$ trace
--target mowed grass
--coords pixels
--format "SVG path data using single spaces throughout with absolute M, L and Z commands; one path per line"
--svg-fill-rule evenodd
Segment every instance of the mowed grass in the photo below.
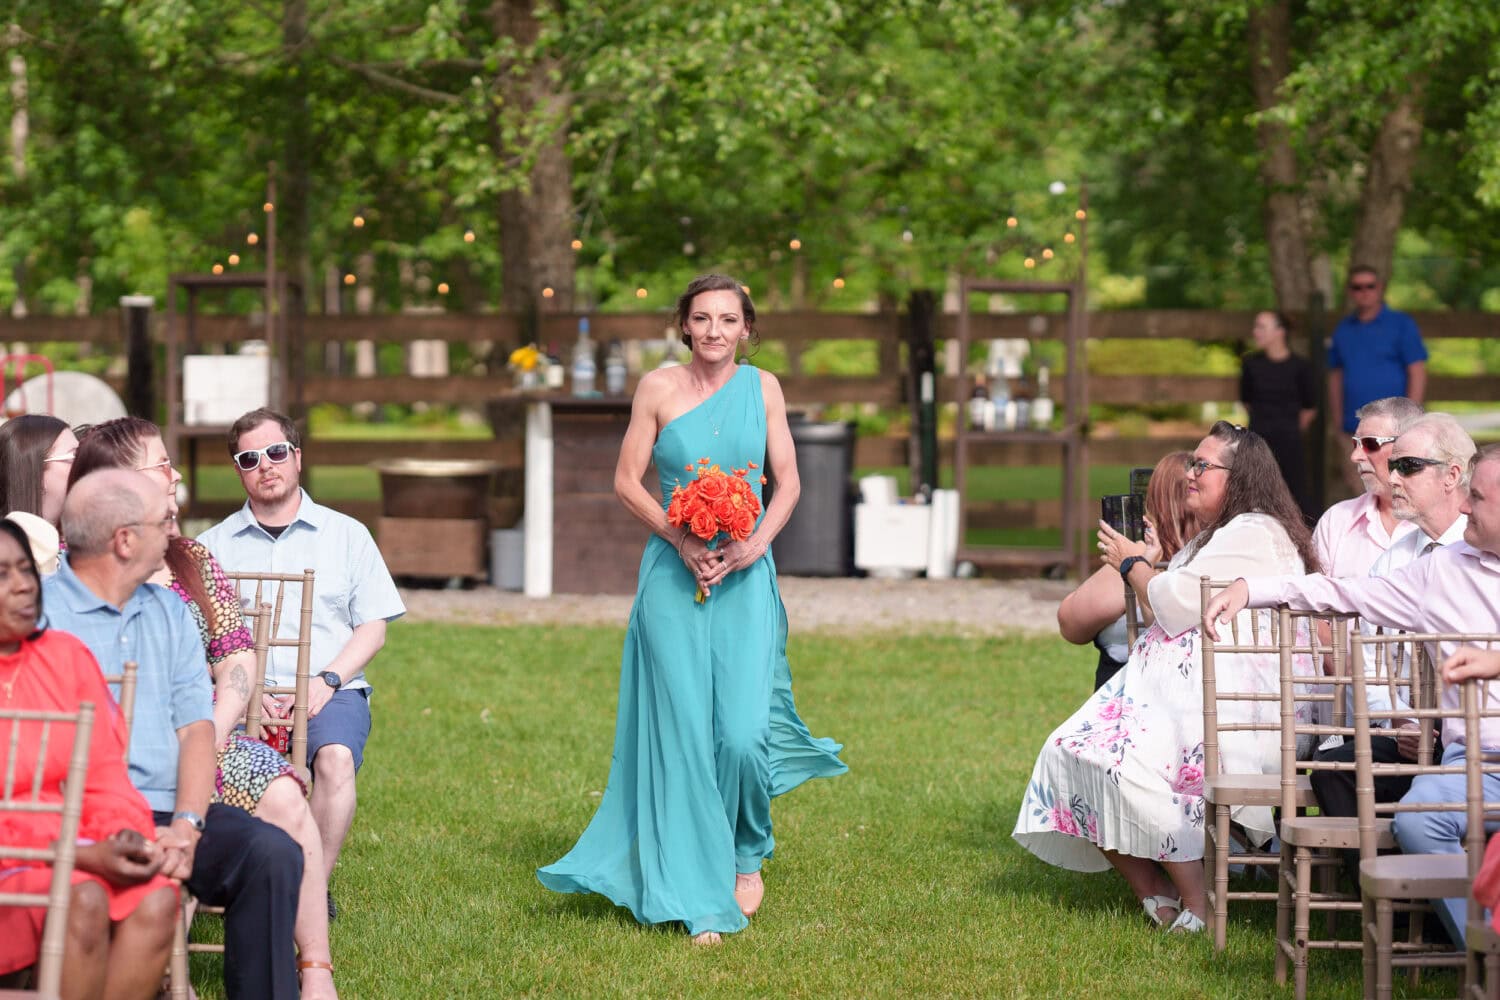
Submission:
M 587 997 L 1229 997 L 1292 996 L 1272 983 L 1272 906 L 1239 904 L 1232 913 L 1228 952 L 1216 956 L 1205 938 L 1166 936 L 1149 928 L 1121 879 L 1054 869 L 1020 850 L 1009 837 L 1036 749 L 1090 691 L 1095 652 L 1050 639 L 980 639 L 886 633 L 859 637 L 793 633 L 790 649 L 799 708 L 814 733 L 842 740 L 849 774 L 808 784 L 774 803 L 777 856 L 766 864 L 767 898 L 751 926 L 715 949 L 693 948 L 679 927 L 644 928 L 602 898 L 551 894 L 536 881 L 533 870 L 565 853 L 588 821 L 605 784 L 611 753 L 622 629 L 396 625 L 374 668 L 374 730 L 360 782 L 360 808 L 332 886 L 342 911 L 332 930 L 337 979 L 344 998 L 548 996 Z M 1358 997 L 1358 956 L 1314 955 L 1311 996 Z M 194 957 L 194 984 L 203 998 L 222 996 L 218 958 Z M 1428 974 L 1416 996 L 1456 993 L 1452 976 Z

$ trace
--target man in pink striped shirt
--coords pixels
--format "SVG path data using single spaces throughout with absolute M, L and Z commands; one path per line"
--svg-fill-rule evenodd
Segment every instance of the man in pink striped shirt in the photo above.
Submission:
M 1413 529 L 1412 524 L 1397 519 L 1392 510 L 1387 464 L 1393 441 L 1424 413 L 1421 406 L 1406 397 L 1388 397 L 1365 404 L 1356 413 L 1358 420 L 1349 457 L 1365 490 L 1357 497 L 1332 505 L 1317 522 L 1313 539 L 1324 572 L 1333 577 L 1365 577 L 1377 559 L 1399 538 Z
M 1217 639 L 1219 626 L 1246 607 L 1273 607 L 1284 603 L 1295 609 L 1355 613 L 1372 625 L 1418 632 L 1491 634 L 1500 632 L 1500 443 L 1481 447 L 1471 462 L 1469 496 L 1460 511 L 1469 517 L 1462 541 L 1442 547 L 1385 577 L 1339 580 L 1322 575 L 1238 579 L 1210 602 L 1202 617 L 1205 631 Z M 1397 840 L 1407 853 L 1462 853 L 1466 821 L 1464 813 L 1399 813 L 1393 822 Z M 1465 798 L 1464 775 L 1419 775 L 1402 801 L 1448 802 Z M 1467 735 L 1461 720 L 1449 718 L 1443 722 L 1443 764 L 1461 764 Z M 1438 911 L 1455 942 L 1464 942 L 1465 901 L 1460 898 L 1439 900 Z M 1485 720 L 1478 735 L 1485 750 L 1500 752 L 1500 720 Z M 1500 777 L 1485 776 L 1485 800 L 1500 801 Z M 1458 711 L 1458 687 L 1444 686 L 1442 704 Z M 1446 642 L 1433 652 L 1435 663 L 1453 654 L 1459 644 Z

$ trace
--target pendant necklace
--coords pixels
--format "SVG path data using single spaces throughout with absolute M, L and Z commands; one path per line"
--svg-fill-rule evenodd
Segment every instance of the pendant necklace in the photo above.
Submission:
M 8 704 L 12 697 L 14 687 L 23 668 L 22 664 L 18 663 L 17 667 L 9 680 L 0 684 L 0 691 L 4 692 L 5 700 Z
M 707 401 L 708 397 L 705 387 L 700 384 L 695 374 L 690 371 L 690 377 L 698 394 L 700 399 L 700 403 Z M 720 431 L 720 426 L 719 422 L 710 416 L 708 420 L 713 430 L 713 436 L 718 438 Z

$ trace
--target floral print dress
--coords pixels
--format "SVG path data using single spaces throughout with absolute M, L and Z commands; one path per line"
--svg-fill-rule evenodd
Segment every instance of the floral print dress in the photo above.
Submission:
M 1013 836 L 1028 850 L 1047 862 L 1077 871 L 1101 871 L 1110 867 L 1100 849 L 1167 862 L 1199 861 L 1203 857 L 1205 809 L 1199 577 L 1217 580 L 1304 572 L 1295 547 L 1276 520 L 1254 512 L 1233 519 L 1196 551 L 1189 545 L 1151 582 L 1149 594 L 1157 621 L 1138 639 L 1125 666 L 1047 738 L 1028 782 Z M 1276 732 L 1220 734 L 1220 765 L 1225 772 L 1278 773 L 1281 746 Z M 1277 655 L 1218 655 L 1215 666 L 1222 690 L 1276 691 L 1280 682 Z M 1275 701 L 1260 703 L 1221 703 L 1221 722 L 1272 721 L 1280 711 Z M 1233 816 L 1259 843 L 1269 838 L 1273 828 L 1269 808 L 1236 809 Z M 1243 635 L 1251 615 L 1271 613 L 1244 611 L 1239 620 Z
M 183 538 L 172 543 L 184 547 L 203 578 L 204 589 L 213 605 L 215 627 L 210 629 L 208 617 L 180 581 L 174 577 L 166 585 L 185 602 L 199 629 L 210 670 L 232 654 L 253 648 L 253 638 L 245 622 L 237 594 L 217 561 L 205 546 L 194 540 Z M 266 743 L 237 731 L 219 748 L 214 801 L 236 806 L 252 814 L 272 781 L 283 776 L 293 777 L 306 793 L 306 784 L 287 760 Z

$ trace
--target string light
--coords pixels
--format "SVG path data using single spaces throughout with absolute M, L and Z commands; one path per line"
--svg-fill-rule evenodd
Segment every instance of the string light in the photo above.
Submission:
M 1016 228 L 1018 225 L 1018 219 L 1014 216 L 1009 216 L 1006 221 L 1007 228 Z
M 582 239 L 574 238 L 570 245 L 572 250 L 577 251 L 581 250 L 583 247 Z
M 227 258 L 228 264 L 231 266 L 237 266 L 240 262 L 240 256 L 236 253 L 230 253 Z
M 366 220 L 362 214 L 357 213 L 353 216 L 352 225 L 356 228 L 363 228 Z
M 263 205 L 263 211 L 268 214 L 272 213 L 274 210 L 274 205 L 271 201 L 266 201 Z
M 1041 255 L 1044 260 L 1051 260 L 1054 256 L 1054 251 L 1050 248 L 1045 248 L 1041 251 Z
M 794 235 L 787 244 L 792 251 L 799 251 L 802 247 L 802 241 Z
M 259 240 L 259 236 L 254 232 L 247 233 L 246 241 L 247 245 L 254 246 L 258 244 Z
M 645 299 L 648 295 L 648 290 L 644 287 L 638 287 L 635 294 L 638 299 Z
M 470 228 L 467 227 L 463 235 L 463 240 L 467 243 L 474 243 L 476 239 L 476 233 Z
M 1034 258 L 1027 256 L 1023 263 L 1025 268 L 1030 269 L 1035 268 L 1036 262 Z
M 910 244 L 914 238 L 913 232 L 909 229 L 904 229 L 901 235 L 901 238 L 904 243 Z
M 554 297 L 555 293 L 554 289 L 550 286 L 546 286 L 541 290 L 542 297 L 546 299 L 550 299 Z
M 751 296 L 751 290 L 750 286 L 741 284 L 741 288 L 746 296 Z
M 212 267 L 212 273 L 216 275 L 220 275 L 224 272 L 224 268 L 222 264 L 215 262 Z
M 449 293 L 450 287 L 447 282 L 440 282 L 437 286 L 437 292 L 441 295 L 446 295 Z
M 1084 220 L 1087 216 L 1086 210 L 1080 208 L 1075 211 L 1075 218 L 1079 220 Z
M 357 280 L 356 275 L 351 272 L 344 274 L 343 281 L 346 286 L 351 286 L 355 284 Z
M 1074 243 L 1076 238 L 1073 233 L 1070 232 L 1065 234 L 1064 238 L 1064 242 L 1070 244 Z
M 841 277 L 835 277 L 832 282 L 834 289 L 843 289 L 845 286 L 845 280 Z
M 1054 195 L 1060 195 L 1066 192 L 1066 184 L 1060 180 L 1055 180 L 1049 184 L 1049 192 Z

